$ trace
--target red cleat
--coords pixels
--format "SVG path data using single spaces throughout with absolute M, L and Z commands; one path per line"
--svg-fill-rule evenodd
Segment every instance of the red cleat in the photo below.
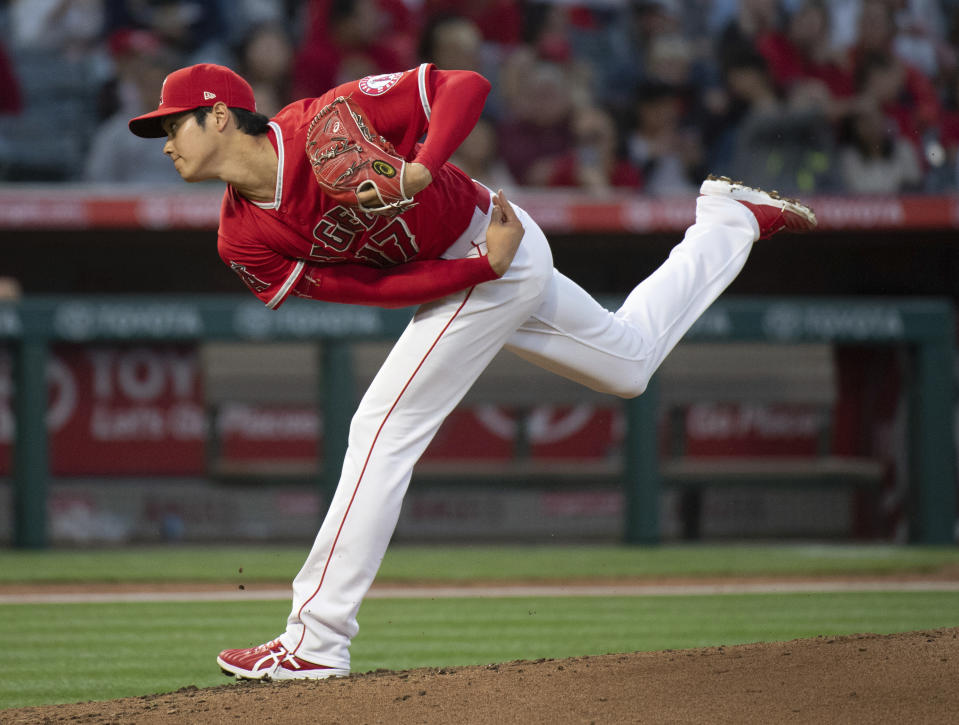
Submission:
M 765 239 L 784 229 L 791 232 L 804 232 L 814 229 L 818 223 L 812 209 L 798 201 L 784 198 L 776 192 L 766 192 L 760 189 L 749 187 L 725 177 L 710 175 L 703 183 L 700 190 L 701 195 L 716 196 L 727 196 L 741 203 L 751 211 L 757 220 L 760 231 L 759 239 Z
M 241 679 L 264 680 L 317 679 L 349 676 L 349 670 L 324 666 L 305 661 L 289 652 L 278 640 L 252 648 L 223 650 L 216 659 L 223 673 Z

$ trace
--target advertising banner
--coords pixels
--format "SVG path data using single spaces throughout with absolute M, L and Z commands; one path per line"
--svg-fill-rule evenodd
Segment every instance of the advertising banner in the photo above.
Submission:
M 66 476 L 103 475 L 193 475 L 204 470 L 205 420 L 199 360 L 194 346 L 167 345 L 146 347 L 61 345 L 54 348 L 47 367 L 49 398 L 47 413 L 52 474 Z M 0 358 L 0 473 L 9 472 L 16 423 L 11 408 L 12 391 L 10 356 L 3 354 Z

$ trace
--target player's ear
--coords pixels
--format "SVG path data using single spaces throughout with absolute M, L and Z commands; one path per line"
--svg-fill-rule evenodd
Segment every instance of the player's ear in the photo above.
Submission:
M 232 118 L 232 114 L 227 105 L 223 102 L 217 102 L 212 108 L 212 114 L 214 122 L 218 131 L 223 131 Z

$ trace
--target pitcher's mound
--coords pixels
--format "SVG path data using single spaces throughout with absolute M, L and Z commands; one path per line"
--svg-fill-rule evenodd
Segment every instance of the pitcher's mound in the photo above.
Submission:
M 277 683 L 240 683 L 204 690 L 189 688 L 174 693 L 101 702 L 2 711 L 3 723 L 81 722 L 86 723 L 323 723 L 327 724 L 490 723 L 495 725 L 577 723 L 869 723 L 955 723 L 959 707 L 959 628 L 888 635 L 868 634 L 687 650 L 587 656 L 561 660 L 516 661 L 496 665 L 365 673 L 338 680 Z

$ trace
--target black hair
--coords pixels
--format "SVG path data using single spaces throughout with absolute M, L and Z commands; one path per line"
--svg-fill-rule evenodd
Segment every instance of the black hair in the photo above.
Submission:
M 874 72 L 887 70 L 894 67 L 895 62 L 892 57 L 883 52 L 871 51 L 864 54 L 860 60 L 855 70 L 854 79 L 856 89 L 860 91 L 864 89 L 870 77 Z
M 726 51 L 721 63 L 723 74 L 728 75 L 731 71 L 738 70 L 755 70 L 769 77 L 769 70 L 767 62 L 763 55 L 755 47 L 746 45 L 744 46 L 737 46 Z
M 229 109 L 233 115 L 238 129 L 247 134 L 256 136 L 266 133 L 269 120 L 265 115 L 239 108 L 230 107 Z M 206 116 L 212 111 L 212 107 L 202 107 L 194 109 L 193 113 L 197 123 L 201 128 L 204 127 Z
M 329 5 L 327 13 L 327 22 L 332 25 L 349 18 L 354 14 L 357 5 L 356 0 L 333 0 Z
M 647 79 L 641 81 L 636 88 L 635 97 L 638 103 L 656 102 L 664 99 L 673 98 L 682 99 L 685 89 L 681 86 L 655 79 Z

